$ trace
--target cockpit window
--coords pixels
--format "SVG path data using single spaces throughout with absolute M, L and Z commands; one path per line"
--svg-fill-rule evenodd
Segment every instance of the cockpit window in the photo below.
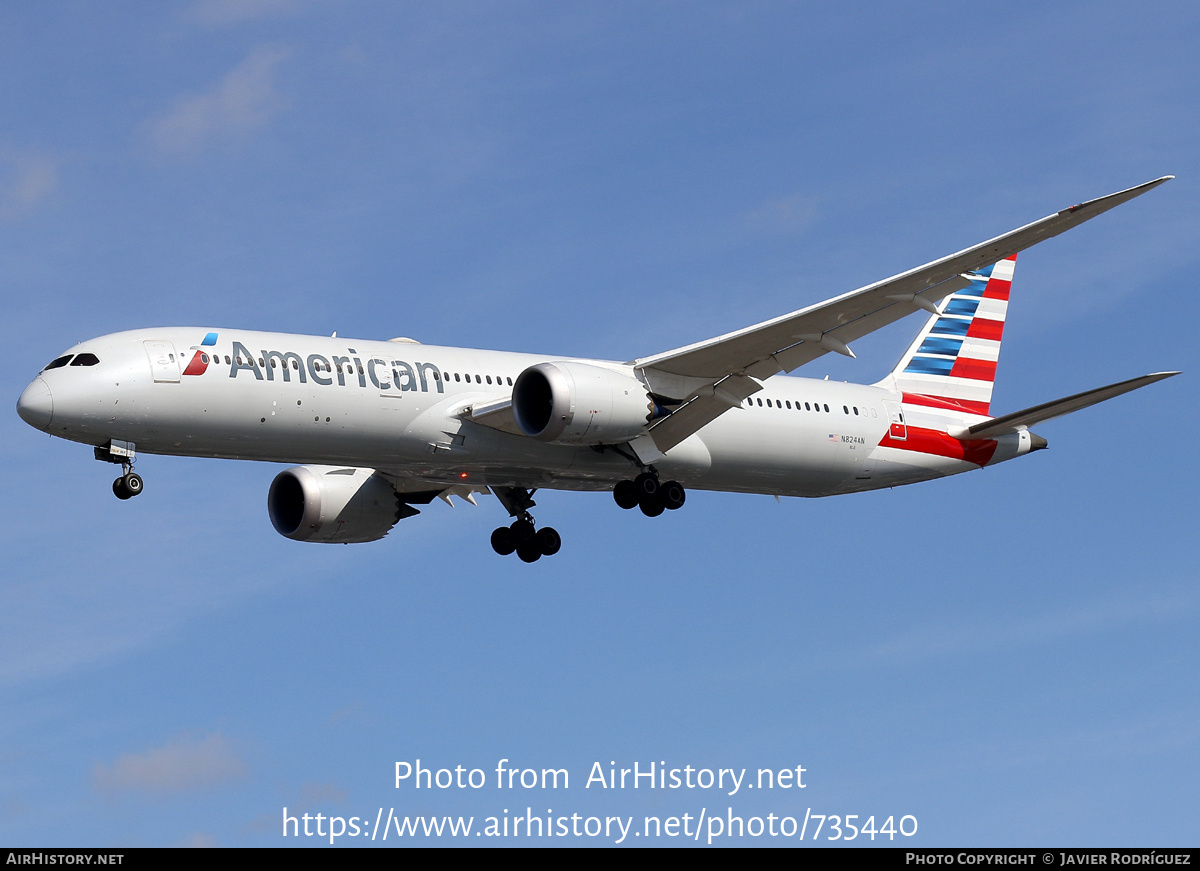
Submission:
M 68 354 L 55 359 L 45 367 L 44 371 L 55 369 L 67 365 L 73 355 Z
M 100 361 L 96 355 L 89 353 L 81 353 L 69 364 L 72 366 L 92 366 L 97 365 Z

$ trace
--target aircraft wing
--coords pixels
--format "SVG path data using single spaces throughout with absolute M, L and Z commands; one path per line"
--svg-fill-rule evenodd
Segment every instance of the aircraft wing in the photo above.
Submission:
M 649 431 L 657 450 L 667 451 L 762 387 L 760 381 L 777 373 L 791 371 L 831 351 L 853 356 L 849 343 L 898 320 L 919 308 L 934 312 L 936 302 L 969 284 L 961 275 L 996 262 L 1072 228 L 1173 178 L 1166 176 L 1123 191 L 1075 205 L 1010 232 L 938 260 L 815 305 L 746 328 L 677 349 L 635 360 L 629 364 L 642 371 L 652 392 L 683 402 L 674 412 L 654 422 Z
M 1180 374 L 1177 370 L 1151 374 L 1087 391 L 982 422 L 950 434 L 956 438 L 967 439 L 992 438 L 1068 414 L 1161 380 Z

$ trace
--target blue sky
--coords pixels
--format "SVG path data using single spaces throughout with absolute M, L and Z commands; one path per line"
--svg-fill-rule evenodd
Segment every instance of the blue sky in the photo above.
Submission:
M 1196 425 L 1196 237 L 1200 224 L 1200 62 L 1194 44 L 1200 13 L 1189 3 L 766 4 L 421 4 L 206 0 L 195 3 L 6 5 L 0 9 L 0 272 L 8 339 L 0 379 L 6 397 L 0 620 L 0 843 L 12 845 L 282 845 L 281 808 L 326 814 L 543 812 L 641 816 L 709 813 L 915 815 L 914 845 L 1158 845 L 1196 842 L 1200 735 L 1195 469 L 1183 448 Z M 1088 199 L 1167 174 L 1177 180 L 1020 258 L 993 407 L 1001 413 L 1147 372 L 1181 368 L 1185 375 L 1038 428 L 1052 449 L 994 469 L 893 491 L 811 501 L 693 492 L 685 509 L 653 520 L 617 509 L 608 495 L 538 492 L 539 519 L 563 533 L 563 553 L 532 566 L 494 556 L 486 537 L 505 518 L 497 502 L 431 506 L 374 545 L 298 545 L 273 532 L 264 505 L 276 466 L 144 456 L 145 495 L 119 504 L 88 448 L 38 434 L 10 410 L 37 369 L 76 341 L 117 330 L 175 324 L 289 331 L 624 359 L 683 345 L 844 292 Z M 583 789 L 592 762 L 807 769 L 803 793 Z M 394 763 L 420 759 L 430 768 L 567 767 L 570 790 L 395 790 Z M 858 360 L 822 359 L 799 374 L 872 383 L 888 371 L 920 324 L 916 317 L 855 345 Z

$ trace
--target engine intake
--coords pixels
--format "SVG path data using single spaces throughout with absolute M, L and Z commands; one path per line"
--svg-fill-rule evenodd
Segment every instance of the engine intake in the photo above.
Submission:
M 655 404 L 645 385 L 632 376 L 589 364 L 570 362 L 539 363 L 526 369 L 515 380 L 512 397 L 513 413 L 518 426 L 524 434 L 551 443 L 580 444 L 619 443 L 627 441 L 642 433 L 655 413 Z
M 268 496 L 269 516 L 276 531 L 291 540 L 330 543 L 356 543 L 382 539 L 400 518 L 417 512 L 400 501 L 393 487 L 371 469 L 324 466 L 300 466 L 283 470 L 272 482 Z

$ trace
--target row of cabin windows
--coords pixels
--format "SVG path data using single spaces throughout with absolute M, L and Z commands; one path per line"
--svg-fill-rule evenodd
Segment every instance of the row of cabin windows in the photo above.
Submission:
M 489 375 L 483 376 L 477 374 L 473 376 L 475 384 L 494 384 L 502 386 L 507 382 L 507 386 L 513 386 L 512 377 L 505 378 L 497 374 L 493 382 L 493 376 Z M 332 367 L 315 360 L 314 365 L 318 371 L 336 371 L 340 374 L 354 375 L 355 371 L 355 366 L 338 364 Z M 454 382 L 461 382 L 472 383 L 472 374 L 454 373 Z M 274 357 L 269 359 L 271 368 L 277 368 L 278 358 Z M 257 358 L 258 365 L 265 368 L 267 362 L 262 358 Z M 292 369 L 299 370 L 299 364 L 297 360 L 292 359 Z M 441 380 L 440 374 L 436 370 L 433 374 L 434 381 Z M 202 353 L 201 358 L 206 365 L 209 361 L 209 356 Z M 220 355 L 213 355 L 213 361 L 219 364 L 221 360 Z M 243 365 L 243 358 L 239 354 L 236 358 L 238 365 Z M 225 364 L 232 364 L 232 360 L 229 355 L 225 355 Z M 445 379 L 449 381 L 449 374 Z
M 758 407 L 772 407 L 791 410 L 818 411 L 831 412 L 828 404 L 795 401 L 794 406 L 792 400 L 782 400 L 752 397 L 746 400 L 748 407 L 753 407 L 756 402 Z M 866 416 L 868 410 L 865 408 L 861 409 L 857 406 L 852 407 L 843 405 L 843 410 L 846 415 Z M 871 408 L 870 413 L 872 417 L 877 417 L 877 411 Z

